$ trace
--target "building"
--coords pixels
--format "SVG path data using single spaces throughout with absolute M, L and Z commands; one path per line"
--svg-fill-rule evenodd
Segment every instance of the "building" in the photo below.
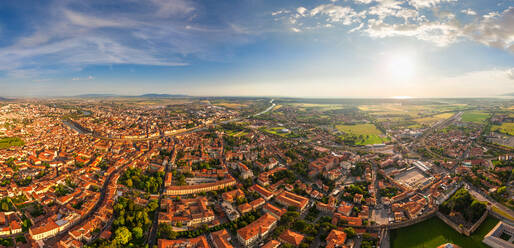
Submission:
M 285 209 L 279 208 L 269 203 L 266 203 L 264 207 L 263 206 L 263 211 L 271 214 L 278 219 L 280 219 L 281 216 L 287 212 L 287 210 Z
M 226 229 L 222 229 L 222 230 L 214 232 L 210 234 L 215 248 L 231 248 L 233 247 L 230 243 L 231 238 L 229 233 L 228 233 Z
M 266 213 L 257 220 L 242 228 L 237 230 L 237 236 L 239 241 L 246 247 L 250 247 L 254 245 L 258 240 L 266 237 L 276 225 L 278 219 L 272 215 L 268 213 Z
M 42 240 L 57 235 L 59 231 L 59 226 L 52 220 L 48 220 L 41 225 L 36 227 L 32 227 L 29 229 L 29 233 L 32 239 L 36 240 Z
M 300 245 L 304 238 L 304 235 L 294 232 L 288 229 L 289 230 L 284 231 L 278 238 L 279 241 L 285 243 L 293 245 L 297 247 Z
M 240 217 L 240 215 L 236 209 L 231 204 L 227 202 L 223 202 L 221 205 L 222 208 L 226 214 L 226 215 L 230 221 L 233 221 Z
M 343 247 L 343 246 L 346 241 L 346 234 L 345 232 L 334 229 L 329 233 L 329 234 L 326 239 L 327 244 L 326 247 L 327 248 Z
M 482 242 L 493 248 L 514 248 L 514 226 L 508 224 L 502 221 L 500 221 L 488 234 L 484 236 Z
M 215 215 L 213 211 L 207 207 L 208 201 L 206 197 L 201 197 L 197 198 L 187 199 L 182 199 L 177 202 L 167 201 L 167 212 L 160 212 L 158 222 L 161 223 L 169 223 L 173 225 L 180 224 L 188 227 L 210 222 L 215 219 Z
M 265 188 L 257 184 L 255 184 L 249 188 L 249 191 L 253 192 L 257 192 L 260 195 L 267 201 L 268 201 L 273 197 L 273 193 Z
M 170 186 L 166 188 L 166 194 L 175 196 L 180 195 L 196 194 L 198 193 L 211 191 L 215 191 L 219 190 L 232 186 L 236 184 L 236 180 L 234 178 L 230 177 L 230 178 L 222 180 L 216 182 L 200 184 L 195 185 L 175 186 Z
M 264 248 L 278 248 L 281 244 L 282 243 L 276 240 L 271 240 L 268 242 L 263 246 L 261 247 Z
M 227 202 L 231 203 L 240 198 L 245 198 L 245 196 L 244 192 L 240 189 L 236 189 L 231 191 L 223 193 L 222 195 L 222 199 Z
M 160 248 L 176 248 L 180 247 L 195 248 L 210 248 L 210 247 L 205 236 L 203 235 L 195 238 L 185 239 L 172 240 L 160 239 L 159 238 L 157 247 Z
M 289 207 L 291 206 L 299 208 L 297 209 L 302 212 L 306 207 L 308 204 L 309 200 L 306 198 L 302 196 L 297 195 L 290 192 L 284 191 L 274 199 L 282 205 Z
M 241 173 L 241 177 L 244 179 L 252 178 L 254 176 L 252 171 L 244 164 L 240 162 L 237 165 Z

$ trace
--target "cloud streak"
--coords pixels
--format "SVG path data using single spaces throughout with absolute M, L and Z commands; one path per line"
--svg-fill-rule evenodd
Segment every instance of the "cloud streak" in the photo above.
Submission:
M 53 1 L 43 14 L 44 18 L 35 22 L 32 32 L 24 32 L 21 36 L 17 37 L 7 46 L 0 47 L 0 71 L 4 71 L 14 76 L 22 74 L 12 72 L 19 71 L 25 71 L 25 75 L 36 68 L 37 74 L 51 72 L 57 68 L 64 70 L 79 70 L 89 65 L 102 65 L 125 64 L 161 66 L 182 66 L 190 64 L 185 57 L 214 58 L 218 56 L 214 51 L 216 46 L 242 43 L 246 42 L 244 29 L 234 24 L 224 23 L 205 24 L 193 21 L 201 12 L 194 3 L 188 0 L 153 0 L 136 2 L 128 0 L 126 4 L 133 7 L 114 11 L 104 11 L 94 4 L 104 4 L 101 2 L 79 3 L 63 1 Z

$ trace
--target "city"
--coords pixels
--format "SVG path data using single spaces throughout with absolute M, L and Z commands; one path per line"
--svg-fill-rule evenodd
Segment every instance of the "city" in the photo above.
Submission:
M 399 247 L 418 242 L 445 243 L 440 238 L 431 242 L 418 235 L 417 240 L 409 240 L 422 228 L 439 228 L 459 237 L 454 240 L 463 247 L 479 247 L 482 242 L 492 247 L 504 247 L 501 242 L 510 241 L 514 212 L 512 177 L 514 159 L 512 139 L 513 100 L 440 100 L 436 99 L 374 100 L 370 106 L 357 100 L 182 98 L 121 98 L 94 98 L 11 100 L 2 101 L 0 109 L 0 163 L 2 167 L 0 221 L 2 228 L 0 241 L 3 246 L 30 247 L 107 247 L 121 245 L 140 247 Z M 496 226 L 502 227 L 498 234 L 488 233 Z

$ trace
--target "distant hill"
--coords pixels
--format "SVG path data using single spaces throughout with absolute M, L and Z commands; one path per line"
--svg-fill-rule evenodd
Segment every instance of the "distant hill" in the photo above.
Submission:
M 145 94 L 135 97 L 150 98 L 174 98 L 187 97 L 187 95 L 181 94 L 162 94 L 148 93 L 150 94 Z
M 94 98 L 111 97 L 118 97 L 121 95 L 111 94 L 83 94 L 81 95 L 77 95 L 73 97 L 86 98 Z
M 514 96 L 514 92 L 512 93 L 503 94 L 502 96 Z
M 0 97 L 0 101 L 7 101 L 12 100 L 7 98 L 2 97 Z
M 103 94 L 99 93 L 101 94 L 83 94 L 74 96 L 74 97 L 83 98 L 100 98 L 117 97 L 121 97 L 142 98 L 174 98 L 187 97 L 187 95 L 181 94 L 158 94 L 152 93 L 140 95 L 127 95 L 107 94 Z

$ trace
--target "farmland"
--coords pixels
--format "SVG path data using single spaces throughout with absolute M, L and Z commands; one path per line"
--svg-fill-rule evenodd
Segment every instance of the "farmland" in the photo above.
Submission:
M 420 118 L 414 119 L 414 121 L 422 125 L 432 125 L 439 121 L 450 118 L 450 117 L 454 115 L 453 113 L 441 113 L 443 114 L 439 114 L 427 117 Z
M 333 110 L 342 109 L 344 108 L 344 106 L 339 104 L 324 104 L 304 103 L 296 103 L 292 105 L 303 111 L 313 110 L 316 111 L 321 111 L 321 112 Z
M 387 103 L 389 104 L 371 105 L 362 105 L 358 106 L 359 110 L 364 112 L 387 129 L 401 129 L 405 128 L 416 129 L 422 128 L 433 125 L 437 122 L 451 117 L 456 112 L 467 108 L 467 104 L 436 104 L 432 103 L 426 104 L 413 104 Z
M 514 136 L 514 123 L 502 123 L 502 125 L 494 125 L 491 127 L 491 131 L 495 131 L 506 134 L 513 136 Z
M 484 112 L 474 111 L 466 111 L 462 116 L 462 121 L 465 122 L 469 122 L 481 124 L 485 122 L 489 117 L 489 114 Z

